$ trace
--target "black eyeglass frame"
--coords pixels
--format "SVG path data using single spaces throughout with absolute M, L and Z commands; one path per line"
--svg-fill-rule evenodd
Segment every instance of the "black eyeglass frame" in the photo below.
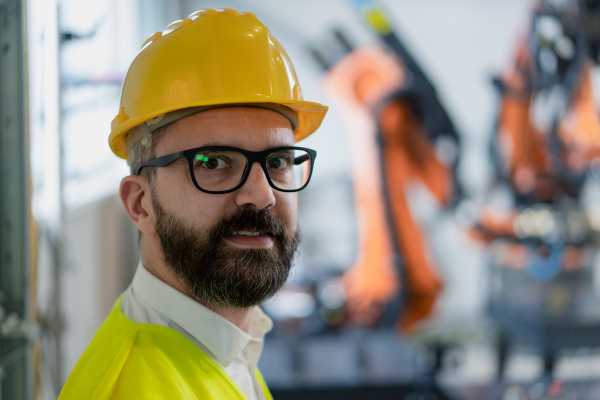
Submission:
M 311 179 L 317 152 L 309 148 L 289 146 L 273 148 L 262 151 L 256 152 L 228 146 L 209 146 L 190 149 L 170 154 L 153 159 L 138 165 L 135 175 L 139 175 L 142 168 L 150 166 L 157 167 L 164 167 L 183 157 L 187 158 L 191 178 L 194 185 L 197 189 L 203 192 L 213 194 L 223 194 L 232 192 L 240 188 L 246 182 L 252 166 L 255 162 L 259 162 L 270 186 L 274 189 L 283 192 L 297 192 L 303 189 L 307 186 Z M 195 155 L 206 150 L 227 150 L 240 152 L 245 156 L 248 162 L 242 176 L 239 184 L 232 189 L 223 191 L 211 191 L 200 187 L 196 180 L 193 168 Z M 274 152 L 287 150 L 299 150 L 307 152 L 310 157 L 311 166 L 309 175 L 304 185 L 299 188 L 293 189 L 282 189 L 277 187 L 272 181 L 268 172 L 266 163 L 268 155 Z

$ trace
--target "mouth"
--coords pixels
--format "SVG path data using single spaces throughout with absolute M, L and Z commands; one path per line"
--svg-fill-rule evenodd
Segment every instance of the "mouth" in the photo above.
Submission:
M 227 237 L 236 236 L 246 236 L 251 237 L 265 235 L 271 235 L 271 233 L 269 232 L 249 231 L 235 231 L 237 232 L 232 232 L 226 235 Z
M 264 231 L 245 230 L 243 231 L 233 231 L 223 237 L 230 243 L 237 247 L 259 249 L 271 248 L 273 245 L 273 236 L 272 232 Z

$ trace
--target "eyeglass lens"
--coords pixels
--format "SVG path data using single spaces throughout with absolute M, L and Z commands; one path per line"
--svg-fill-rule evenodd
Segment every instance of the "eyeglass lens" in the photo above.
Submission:
M 226 191 L 235 188 L 241 181 L 248 166 L 248 160 L 243 153 L 233 150 L 205 150 L 194 155 L 193 169 L 196 182 L 202 189 L 210 191 Z M 311 162 L 310 155 L 306 151 L 294 149 L 278 150 L 269 153 L 266 159 L 267 172 L 272 183 L 276 188 L 284 190 L 295 190 L 303 188 L 307 183 L 310 176 Z

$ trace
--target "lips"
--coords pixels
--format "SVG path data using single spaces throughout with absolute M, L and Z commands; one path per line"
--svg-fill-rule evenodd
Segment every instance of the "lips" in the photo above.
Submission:
M 270 234 L 269 232 L 249 231 L 235 231 L 237 232 L 232 232 L 226 235 L 227 236 L 257 236 Z
M 269 231 L 247 230 L 236 230 L 224 235 L 224 239 L 234 246 L 249 249 L 268 249 L 273 247 L 275 238 Z

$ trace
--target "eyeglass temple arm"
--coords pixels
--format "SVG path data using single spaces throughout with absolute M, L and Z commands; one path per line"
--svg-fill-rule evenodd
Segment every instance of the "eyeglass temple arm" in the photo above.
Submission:
M 294 159 L 294 165 L 298 165 L 304 163 L 304 162 L 309 160 L 310 159 L 310 155 L 308 154 L 304 154 L 306 155 L 303 155 Z
M 139 165 L 136 171 L 135 175 L 139 175 L 142 168 L 147 166 L 151 166 L 162 167 L 166 166 L 178 159 L 184 156 L 184 152 L 178 152 L 172 154 L 166 155 L 143 163 Z

